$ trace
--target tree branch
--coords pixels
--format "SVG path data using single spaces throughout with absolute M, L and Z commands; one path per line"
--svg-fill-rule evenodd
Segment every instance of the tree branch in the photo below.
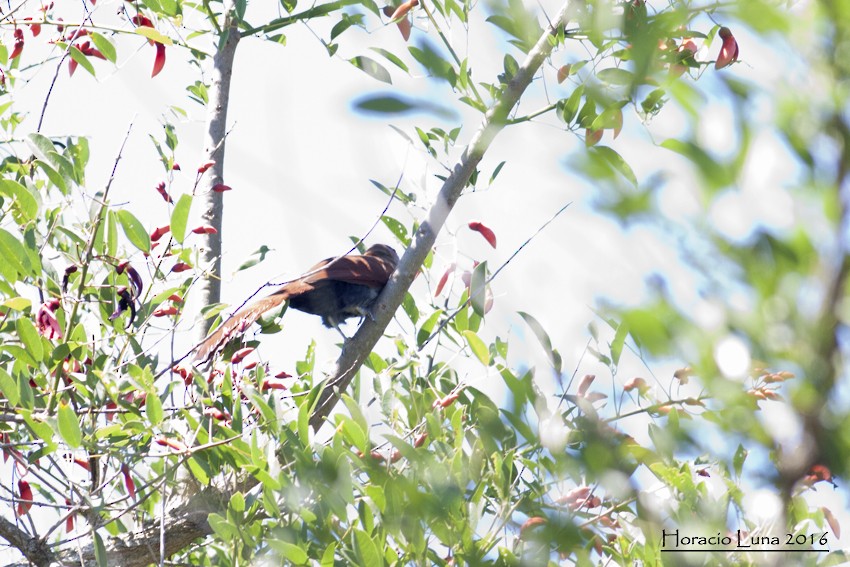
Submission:
M 506 124 L 508 114 L 528 87 L 543 62 L 550 54 L 554 46 L 550 38 L 565 25 L 571 2 L 567 0 L 561 8 L 555 18 L 538 40 L 501 96 L 485 115 L 484 121 L 475 134 L 451 174 L 445 181 L 435 203 L 431 208 L 427 220 L 423 222 L 403 256 L 396 271 L 380 295 L 373 309 L 373 318 L 367 318 L 350 341 L 346 343 L 325 389 L 319 397 L 309 424 L 317 431 L 338 401 L 340 393 L 347 387 L 379 339 L 404 297 L 422 263 L 433 245 L 449 214 L 493 139 Z
M 213 533 L 207 520 L 210 513 L 225 510 L 229 496 L 213 487 L 207 487 L 176 508 L 166 513 L 163 519 L 168 528 L 165 533 L 165 555 L 169 556 L 184 549 L 197 539 Z M 98 564 L 95 557 L 94 544 L 90 542 L 80 548 L 69 547 L 54 556 L 46 542 L 31 539 L 9 522 L 0 517 L 0 534 L 25 555 L 29 562 L 13 564 L 9 567 L 22 567 L 30 565 L 93 566 Z M 104 541 L 107 560 L 107 565 L 118 567 L 142 567 L 159 563 L 160 535 L 160 519 L 154 519 L 138 531 L 128 536 L 110 538 Z M 9 526 L 25 539 L 16 538 L 14 531 L 9 531 Z
M 30 535 L 13 523 L 0 516 L 0 537 L 8 542 L 12 546 L 22 553 L 29 562 L 22 565 L 48 566 L 57 560 L 46 542 Z
M 216 162 L 203 176 L 198 186 L 199 190 L 198 203 L 202 211 L 201 216 L 205 223 L 215 228 L 217 232 L 213 234 L 205 234 L 199 245 L 205 275 L 198 282 L 198 298 L 201 305 L 210 305 L 220 302 L 221 290 L 221 254 L 223 207 L 223 194 L 211 190 L 216 185 L 222 183 L 224 171 L 226 124 L 233 65 L 236 49 L 240 39 L 238 28 L 238 21 L 234 13 L 234 0 L 227 0 L 224 7 L 225 19 L 223 42 L 214 57 L 211 86 L 209 90 L 207 121 L 207 130 L 204 142 L 206 160 Z M 201 341 L 208 333 L 213 320 L 200 317 L 195 326 L 196 343 Z

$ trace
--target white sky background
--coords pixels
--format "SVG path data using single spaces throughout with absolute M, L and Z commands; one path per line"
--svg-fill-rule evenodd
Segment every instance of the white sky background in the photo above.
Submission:
M 426 208 L 441 184 L 434 174 L 443 174 L 417 145 L 412 147 L 386 124 L 393 123 L 415 139 L 413 126 L 451 128 L 463 124 L 455 159 L 480 122 L 480 116 L 456 101 L 447 87 L 421 77 L 421 67 L 405 58 L 416 77 L 410 79 L 366 47 L 374 45 L 402 54 L 407 49 L 395 25 L 363 32 L 353 28 L 340 38 L 340 51 L 332 59 L 310 30 L 301 24 L 283 29 L 289 39 L 286 47 L 251 38 L 242 41 L 237 52 L 229 111 L 225 181 L 234 191 L 225 194 L 223 301 L 237 305 L 266 281 L 292 278 L 320 259 L 347 251 L 350 235 L 362 235 L 375 220 L 387 201 L 368 179 L 390 186 L 404 173 L 403 190 L 416 193 Z M 492 188 L 462 197 L 439 238 L 432 276 L 437 279 L 449 261 L 487 260 L 493 270 L 559 208 L 571 200 L 574 204 L 524 250 L 492 285 L 497 300 L 481 334 L 484 339 L 509 338 L 512 358 L 517 366 L 537 366 L 539 387 L 550 394 L 558 390 L 554 380 L 547 383 L 546 360 L 536 340 L 515 312 L 528 311 L 540 321 L 563 356 L 565 370 L 598 374 L 596 390 L 611 393 L 608 368 L 586 355 L 578 367 L 589 336 L 586 325 L 593 321 L 604 331 L 592 310 L 599 296 L 632 306 L 647 298 L 646 278 L 662 273 L 676 302 L 704 314 L 709 328 L 720 328 L 717 309 L 699 298 L 694 276 L 685 268 L 668 239 L 648 228 L 625 229 L 593 211 L 594 187 L 568 171 L 567 160 L 585 142 L 547 120 L 507 128 L 497 138 L 480 166 L 483 189 L 495 165 L 508 161 Z M 89 195 L 103 187 L 130 122 L 135 122 L 111 195 L 112 204 L 123 204 L 150 229 L 168 223 L 168 211 L 153 187 L 166 176 L 147 134 L 164 138 L 159 123 L 169 103 L 188 110 L 189 120 L 177 121 L 179 142 L 177 159 L 182 168 L 170 193 L 189 192 L 202 157 L 203 108 L 188 100 L 184 87 L 200 77 L 176 46 L 168 48 L 165 68 L 157 78 L 149 78 L 155 50 L 141 39 L 118 41 L 119 70 L 96 60 L 97 80 L 80 67 L 72 79 L 62 68 L 45 116 L 44 135 L 88 135 L 92 155 L 87 174 Z M 709 217 L 731 233 L 745 234 L 758 221 L 784 227 L 795 220 L 793 205 L 781 189 L 794 172 L 786 149 L 769 134 L 756 138 L 744 184 L 707 212 L 695 198 L 696 176 L 671 152 L 655 146 L 628 107 L 624 132 L 615 142 L 607 131 L 602 142 L 624 155 L 641 181 L 662 169 L 670 173 L 661 194 L 662 208 L 672 219 Z M 275 362 L 272 367 L 291 371 L 313 337 L 318 343 L 319 368 L 331 365 L 338 355 L 336 332 L 322 328 L 320 319 L 289 310 L 282 334 L 262 336 L 262 356 Z M 445 122 L 430 116 L 371 118 L 352 112 L 352 101 L 361 95 L 398 88 L 404 93 L 434 100 L 461 113 L 458 121 Z M 468 53 L 476 81 L 495 82 L 505 51 L 502 35 L 475 10 L 467 44 L 460 29 L 451 36 L 462 57 Z M 736 28 L 743 63 L 722 72 L 770 85 L 787 63 L 784 55 Z M 16 88 L 16 108 L 31 113 L 19 132 L 33 131 L 56 63 L 45 65 L 29 84 Z M 707 112 L 699 133 L 706 148 L 719 151 L 731 144 L 733 116 L 720 98 Z M 686 120 L 671 103 L 649 127 L 656 142 L 681 133 Z M 349 64 L 345 59 L 367 54 L 392 72 L 394 86 L 383 85 Z M 820 486 L 816 495 L 849 527 L 846 492 Z M 462 378 L 500 400 L 499 378 L 472 365 Z M 494 230 L 500 242 L 496 251 L 464 226 L 471 220 L 481 220 Z M 276 2 L 254 2 L 249 7 L 248 20 L 260 23 L 278 14 Z M 263 244 L 275 249 L 263 264 L 232 276 L 235 269 Z M 538 80 L 520 108 L 527 112 L 547 104 Z M 552 66 L 547 64 L 546 87 L 554 98 L 570 93 L 574 84 L 556 85 Z M 99 0 L 94 20 L 111 19 L 122 2 Z M 619 383 L 647 371 L 632 361 L 620 367 Z M 709 94 L 718 86 L 709 69 L 695 87 Z M 652 367 L 665 384 L 680 361 Z M 421 277 L 411 290 L 420 305 L 426 304 L 428 291 Z M 388 213 L 410 226 L 410 218 L 402 206 L 394 205 Z M 368 242 L 395 242 L 381 225 Z M 35 62 L 36 43 L 27 31 L 26 61 Z M 324 39 L 335 17 L 311 26 Z M 79 4 L 69 2 L 65 21 L 78 21 Z M 578 59 L 560 52 L 551 59 L 555 67 Z M 549 0 L 540 3 L 551 18 L 560 5 Z M 191 318 L 185 316 L 183 345 L 191 340 Z M 645 442 L 645 426 L 628 432 Z M 411 327 L 401 309 L 398 318 L 406 331 Z M 415 45 L 423 32 L 414 29 L 410 45 Z M 714 59 L 719 43 L 704 57 Z M 427 22 L 417 17 L 416 26 L 427 28 Z M 140 253 L 133 265 L 144 265 Z

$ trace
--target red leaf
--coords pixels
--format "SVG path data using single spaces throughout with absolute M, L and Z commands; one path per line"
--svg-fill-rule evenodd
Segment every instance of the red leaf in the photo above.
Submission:
M 72 513 L 67 517 L 65 526 L 66 530 L 66 534 L 74 530 L 74 518 L 75 514 Z M 65 502 L 67 506 L 71 506 L 72 504 L 70 500 L 66 498 Z
M 405 18 L 406 19 L 399 20 L 397 23 L 398 28 L 404 40 L 408 41 L 410 36 L 412 27 L 409 19 Z
M 586 136 L 585 140 L 587 148 L 595 145 L 601 140 L 604 130 L 596 130 L 586 129 Z
M 253 347 L 245 347 L 247 348 L 240 349 L 233 353 L 231 360 L 231 364 L 237 364 L 250 354 L 255 350 Z
M 615 115 L 614 119 L 613 128 L 614 132 L 613 133 L 614 140 L 618 137 L 622 129 L 623 123 L 623 116 L 622 109 L 619 109 Z
M 521 526 L 520 531 L 519 539 L 524 539 L 526 536 L 528 531 L 532 529 L 537 526 L 543 525 L 547 523 L 547 519 L 543 517 L 536 516 L 530 518 Z
M 720 69 L 729 65 L 738 59 L 739 50 L 737 42 L 729 29 L 725 27 L 721 27 L 719 31 L 719 35 L 723 41 L 719 55 L 715 63 L 715 69 Z
M 413 446 L 416 448 L 419 448 L 423 446 L 428 436 L 427 432 L 424 432 L 415 438 Z
M 580 397 L 584 397 L 587 391 L 593 382 L 595 380 L 596 376 L 592 374 L 586 374 L 582 379 L 579 384 L 577 391 L 577 395 Z
M 279 378 L 290 378 L 292 375 L 284 371 L 281 371 L 274 375 L 274 377 Z
M 266 378 L 263 382 L 261 387 L 261 391 L 274 390 L 286 390 L 287 387 L 282 378 Z
M 24 480 L 18 480 L 19 500 L 17 507 L 17 515 L 22 516 L 28 513 L 33 504 L 33 492 L 28 482 Z
M 472 230 L 480 233 L 491 246 L 495 249 L 497 245 L 495 233 L 488 227 L 482 223 L 478 221 L 473 221 L 468 224 L 468 228 Z
M 13 34 L 14 36 L 14 44 L 13 49 L 9 57 L 10 61 L 18 57 L 21 53 L 23 49 L 24 45 L 24 38 L 23 31 L 19 28 L 14 30 Z
M 180 295 L 176 294 L 171 294 L 167 299 L 170 301 L 177 303 L 183 303 L 183 299 Z
M 131 498 L 136 499 L 136 484 L 133 480 L 133 477 L 130 476 L 130 468 L 126 465 L 121 465 L 121 472 L 124 476 L 124 486 L 127 490 L 127 494 L 129 494 Z
M 191 266 L 182 262 L 179 262 L 173 266 L 171 270 L 173 272 L 180 273 L 189 270 L 193 269 L 192 268 Z
M 436 400 L 432 405 L 432 409 L 439 407 L 445 408 L 453 404 L 459 397 L 459 392 L 455 392 L 443 398 Z
M 187 452 L 188 448 L 185 444 L 180 441 L 168 438 L 164 436 L 160 435 L 154 438 L 154 442 L 159 445 L 168 447 L 176 451 L 181 452 Z
M 157 228 L 150 234 L 150 238 L 152 242 L 158 241 L 163 236 L 170 231 L 170 225 L 166 225 Z
M 164 66 L 166 58 L 165 53 L 165 45 L 156 41 L 155 45 L 156 49 L 156 54 L 151 76 L 154 77 L 160 73 Z
M 198 173 L 201 174 L 205 173 L 206 171 L 216 163 L 214 160 L 210 160 L 201 165 L 198 169 Z
M 224 184 L 219 183 L 219 184 L 214 185 L 211 190 L 214 192 L 218 192 L 219 193 L 232 190 L 233 189 L 229 186 Z
M 439 296 L 447 282 L 450 275 L 455 271 L 456 267 L 456 263 L 452 262 L 447 268 L 439 281 L 434 294 L 435 297 Z
M 161 307 L 157 309 L 153 313 L 153 317 L 161 317 L 173 315 L 178 314 L 179 312 L 178 308 L 174 306 L 170 306 L 168 307 Z
M 132 22 L 141 27 L 153 27 L 153 24 L 151 20 L 142 14 L 138 14 L 132 18 Z
M 564 82 L 569 75 L 571 69 L 571 65 L 567 64 L 560 67 L 557 73 L 557 81 L 559 84 Z
M 229 419 L 228 415 L 220 409 L 212 407 L 208 407 L 203 410 L 203 414 L 212 418 L 218 421 L 224 421 Z
M 397 20 L 407 15 L 410 10 L 419 4 L 419 0 L 409 0 L 406 2 L 404 2 L 397 7 L 390 17 L 390 20 L 393 21 Z
M 69 59 L 68 65 L 69 73 L 70 76 L 73 76 L 78 65 L 77 61 L 73 59 Z
M 214 234 L 218 233 L 216 228 L 209 225 L 203 225 L 192 229 L 191 232 L 195 234 Z
M 624 386 L 624 391 L 628 392 L 636 389 L 642 393 L 646 391 L 649 387 L 645 379 L 639 377 L 635 377 L 628 381 Z
M 825 519 L 832 530 L 834 534 L 836 539 L 840 538 L 841 531 L 839 522 L 838 521 L 829 509 L 825 507 L 820 507 Z
M 172 197 L 167 193 L 166 188 L 166 182 L 160 182 L 156 187 L 157 192 L 162 196 L 165 201 L 169 203 L 173 203 Z

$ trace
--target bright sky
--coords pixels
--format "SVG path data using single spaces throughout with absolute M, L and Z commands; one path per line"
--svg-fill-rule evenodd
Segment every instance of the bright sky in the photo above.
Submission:
M 391 123 L 416 139 L 412 126 L 451 128 L 463 124 L 455 159 L 478 125 L 480 117 L 455 101 L 447 88 L 422 78 L 416 66 L 412 80 L 388 64 L 395 85 L 414 95 L 435 100 L 458 111 L 460 120 L 447 122 L 430 116 L 371 118 L 353 112 L 352 101 L 362 95 L 391 89 L 348 64 L 346 58 L 364 54 L 385 63 L 368 45 L 403 53 L 406 47 L 395 26 L 343 34 L 339 53 L 331 60 L 313 32 L 325 38 L 333 20 L 309 28 L 287 27 L 287 47 L 247 38 L 238 47 L 229 114 L 225 182 L 234 188 L 225 198 L 223 301 L 238 305 L 267 280 L 281 281 L 298 274 L 320 259 L 347 251 L 350 237 L 364 234 L 385 207 L 385 196 L 369 183 L 372 178 L 390 187 L 403 174 L 402 189 L 418 194 L 423 209 L 412 211 L 420 219 L 439 187 L 439 167 L 387 125 Z M 563 356 L 566 370 L 599 375 L 600 391 L 611 392 L 608 369 L 584 353 L 590 321 L 606 331 L 592 310 L 600 296 L 619 304 L 635 305 L 648 297 L 648 276 L 662 274 L 675 301 L 703 317 L 709 329 L 722 327 L 722 310 L 699 295 L 698 280 L 684 265 L 668 238 L 652 228 L 621 226 L 593 211 L 594 187 L 568 170 L 569 160 L 585 143 L 547 119 L 508 128 L 499 135 L 480 168 L 485 180 L 500 161 L 508 161 L 493 186 L 462 197 L 439 238 L 432 276 L 437 279 L 449 262 L 487 261 L 495 269 L 562 205 L 574 203 L 523 251 L 492 285 L 497 300 L 481 336 L 510 338 L 512 358 L 518 366 L 546 366 L 541 348 L 515 312 L 528 311 L 540 321 Z M 148 135 L 163 136 L 158 125 L 165 116 L 177 125 L 179 173 L 170 192 L 190 191 L 201 158 L 204 109 L 187 99 L 183 86 L 201 77 L 176 48 L 170 48 L 163 73 L 150 80 L 154 51 L 143 39 L 119 42 L 119 70 L 98 60 L 96 80 L 80 67 L 72 78 L 61 68 L 41 132 L 49 136 L 88 135 L 91 144 L 88 194 L 103 187 L 128 126 L 133 128 L 110 200 L 131 210 L 149 229 L 168 223 L 168 211 L 153 187 L 166 177 Z M 603 140 L 626 158 L 642 181 L 663 169 L 667 176 L 660 194 L 661 207 L 671 219 L 708 219 L 731 235 L 743 237 L 758 222 L 784 228 L 796 220 L 793 205 L 781 189 L 794 172 L 787 150 L 770 134 L 756 135 L 743 183 L 706 212 L 696 198 L 696 176 L 673 153 L 652 144 L 681 133 L 687 120 L 670 104 L 646 131 L 628 111 L 623 135 L 613 142 L 608 131 Z M 263 337 L 263 356 L 284 362 L 299 360 L 312 338 L 317 341 L 319 366 L 329 366 L 337 358 L 336 333 L 322 328 L 319 319 L 292 311 L 285 316 L 283 333 Z M 477 81 L 494 81 L 502 66 L 503 39 L 480 17 L 471 23 L 468 44 L 459 29 L 451 35 L 469 56 Z M 723 72 L 752 81 L 775 82 L 787 56 L 741 30 L 737 32 L 743 63 Z M 698 136 L 707 149 L 721 152 L 734 144 L 733 114 L 719 97 L 708 106 Z M 15 95 L 18 109 L 31 113 L 20 132 L 34 129 L 56 63 L 43 67 L 27 85 L 19 85 Z M 499 236 L 496 251 L 465 227 L 470 220 L 482 220 Z M 263 264 L 234 275 L 235 269 L 263 244 L 274 250 Z M 730 368 L 741 362 L 747 346 L 728 342 L 717 346 Z M 498 379 L 471 365 L 463 379 L 487 391 Z M 846 491 L 818 488 L 824 506 L 847 505 Z M 520 108 L 529 111 L 547 104 L 538 80 Z M 718 83 L 711 68 L 695 86 L 714 99 Z M 619 383 L 647 372 L 632 359 L 620 369 Z M 550 67 L 546 87 L 551 98 L 571 92 L 574 84 L 555 85 Z M 96 13 L 111 21 L 120 1 L 99 0 Z M 652 367 L 665 382 L 681 360 Z M 421 277 L 411 292 L 425 305 L 428 292 Z M 394 204 L 389 213 L 410 226 L 409 212 Z M 381 226 L 367 242 L 395 242 Z M 540 388 L 554 394 L 557 384 L 540 371 Z M 184 108 L 190 117 L 183 120 L 166 111 L 169 104 Z M 577 60 L 578 53 L 555 55 L 554 66 Z M 782 436 L 794 438 L 793 420 L 774 419 L 774 423 L 792 425 Z M 541 3 L 551 17 L 557 10 L 558 2 Z M 645 442 L 646 431 L 636 426 L 633 436 Z M 398 316 L 405 331 L 411 328 L 403 314 Z M 277 8 L 251 4 L 249 11 Z M 275 12 L 250 17 L 257 23 Z M 414 29 L 411 44 L 423 37 Z M 770 99 L 762 101 L 770 115 Z M 65 21 L 78 20 L 71 11 Z

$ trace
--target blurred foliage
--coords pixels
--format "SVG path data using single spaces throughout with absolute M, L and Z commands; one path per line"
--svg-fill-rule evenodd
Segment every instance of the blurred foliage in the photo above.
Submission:
M 487 331 L 492 270 L 486 263 L 423 268 L 429 296 L 408 295 L 398 316 L 405 331 L 384 338 L 326 428 L 313 433 L 307 423 L 322 387 L 312 343 L 301 361 L 271 363 L 248 349 L 229 352 L 209 370 L 167 370 L 176 354 L 161 346 L 178 325 L 194 277 L 197 252 L 186 237 L 193 190 L 174 181 L 176 134 L 170 124 L 151 137 L 168 180 L 156 188 L 168 208 L 146 220 L 87 186 L 88 140 L 21 132 L 12 96 L 17 82 L 48 62 L 26 60 L 36 21 L 56 32 L 59 24 L 51 8 L 23 12 L 2 23 L 0 124 L 6 139 L 0 171 L 0 443 L 4 456 L 3 515 L 60 549 L 72 531 L 120 537 L 157 518 L 167 497 L 186 498 L 206 484 L 225 488 L 228 498 L 208 519 L 212 534 L 189 545 L 171 560 L 200 566 L 272 563 L 343 565 L 659 564 L 664 561 L 662 533 L 771 535 L 811 537 L 804 549 L 825 547 L 820 534 L 839 535 L 833 511 L 810 506 L 805 497 L 815 484 L 850 472 L 850 420 L 842 383 L 847 282 L 848 42 L 850 15 L 845 1 L 794 6 L 765 0 L 730 3 L 606 1 L 570 4 L 570 24 L 548 37 L 558 47 L 535 85 L 549 83 L 547 106 L 531 112 L 519 105 L 505 118 L 509 124 L 546 120 L 585 142 L 570 163 L 594 182 L 598 209 L 626 224 L 648 224 L 680 244 L 689 269 L 699 277 L 700 306 L 683 306 L 660 281 L 650 302 L 634 309 L 602 302 L 585 353 L 609 368 L 609 375 L 575 378 L 537 318 L 520 313 L 545 354 L 535 368 L 511 363 L 509 339 Z M 329 16 L 335 21 L 323 45 L 336 57 L 345 31 L 390 23 L 416 35 L 405 52 L 378 47 L 345 60 L 388 86 L 396 73 L 428 76 L 445 94 L 439 101 L 414 99 L 399 89 L 361 98 L 358 108 L 389 115 L 417 110 L 454 117 L 462 105 L 484 112 L 509 89 L 548 21 L 543 13 L 519 1 L 473 4 L 451 0 L 381 7 L 372 2 L 331 2 L 303 7 L 293 0 L 280 5 L 287 14 L 261 25 L 248 24 L 247 1 L 233 5 L 243 33 L 284 44 L 287 25 Z M 613 145 L 622 128 L 634 132 L 671 108 L 686 117 L 682 136 L 654 141 L 660 171 L 676 156 L 691 164 L 697 182 L 689 188 L 705 213 L 748 191 L 743 179 L 759 133 L 779 137 L 797 173 L 774 193 L 790 200 L 794 221 L 783 227 L 759 217 L 742 238 L 701 217 L 671 218 L 661 211 L 665 175 L 643 179 Z M 71 60 L 91 73 L 115 60 L 125 42 L 156 43 L 200 63 L 219 28 L 220 3 L 143 0 L 123 7 L 116 30 L 85 24 L 91 44 L 64 31 Z M 715 71 L 711 54 L 732 48 L 717 22 L 789 60 L 770 87 Z M 473 63 L 461 53 L 473 11 L 482 11 L 504 48 L 502 73 L 496 78 L 473 77 Z M 709 105 L 718 102 L 735 113 L 735 141 L 722 156 L 704 146 L 698 134 Z M 424 126 L 402 135 L 450 171 L 460 125 L 448 131 Z M 780 404 L 796 422 L 806 450 L 775 434 L 762 414 Z M 413 220 L 382 218 L 402 245 L 418 230 L 418 195 L 399 193 Z M 756 553 L 705 553 L 678 559 L 696 564 L 757 565 Z M 767 488 L 780 503 L 776 517 L 761 519 L 746 501 L 749 491 Z M 484 375 L 503 386 L 509 400 L 501 406 L 466 377 Z M 729 374 L 722 355 L 725 347 L 744 349 L 751 359 L 738 375 Z M 801 564 L 837 565 L 844 555 L 798 553 Z M 204 105 L 207 85 L 192 76 L 187 98 Z M 163 36 L 183 17 L 198 28 L 183 38 Z M 504 162 L 471 180 L 471 189 L 494 182 Z M 556 398 L 543 394 L 540 385 L 554 380 L 563 387 Z M 265 247 L 244 261 L 243 269 L 265 260 Z M 638 363 L 650 378 L 622 379 Z M 707 307 L 718 315 L 710 326 L 701 317 Z M 279 331 L 273 313 L 262 330 Z M 652 369 L 679 365 L 673 376 Z

